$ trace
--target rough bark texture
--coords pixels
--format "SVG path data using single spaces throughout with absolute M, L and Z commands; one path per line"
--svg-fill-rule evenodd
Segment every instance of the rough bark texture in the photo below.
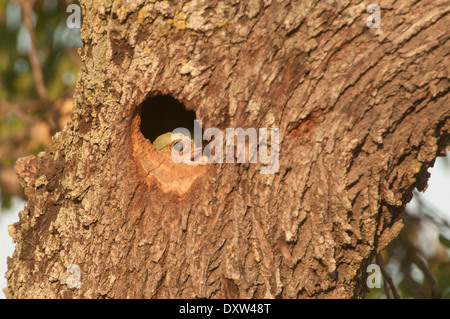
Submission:
M 51 147 L 39 156 L 20 159 L 16 166 L 29 200 L 15 227 L 16 250 L 9 262 L 7 296 L 11 298 L 33 297 L 108 298 L 216 298 L 221 297 L 258 298 L 351 298 L 364 296 L 366 268 L 375 254 L 391 241 L 402 227 L 399 218 L 415 187 L 425 188 L 429 168 L 449 143 L 449 40 L 450 10 L 449 1 L 381 1 L 381 29 L 369 29 L 366 25 L 368 1 L 179 1 L 87 1 L 83 2 L 84 21 L 81 56 L 83 64 L 76 91 L 73 119 L 54 139 Z M 277 174 L 261 175 L 261 164 L 219 164 L 189 167 L 163 158 L 139 132 L 141 104 L 150 96 L 170 94 L 196 113 L 204 128 L 280 128 L 280 167 Z M 68 265 L 78 264 L 81 271 L 81 288 L 70 289 L 66 284 Z

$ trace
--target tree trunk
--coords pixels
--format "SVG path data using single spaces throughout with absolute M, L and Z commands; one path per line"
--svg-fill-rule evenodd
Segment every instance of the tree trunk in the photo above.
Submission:
M 369 1 L 282 1 L 260 0 L 238 1 L 102 1 L 82 0 L 84 14 L 81 56 L 83 66 L 78 78 L 72 121 L 54 137 L 52 147 L 35 157 L 22 158 L 15 166 L 29 201 L 12 230 L 17 249 L 8 263 L 6 296 L 12 298 L 347 298 L 364 297 L 366 270 L 376 253 L 385 247 L 402 229 L 400 217 L 415 188 L 425 189 L 429 168 L 449 143 L 449 43 L 450 7 L 448 1 L 381 1 L 381 28 L 367 27 Z M 219 163 L 203 165 L 176 164 L 150 145 L 155 135 L 176 128 L 172 126 L 193 115 L 206 128 L 219 128 L 225 134 L 227 128 L 279 128 L 279 168 L 275 174 L 262 174 L 263 163 Z

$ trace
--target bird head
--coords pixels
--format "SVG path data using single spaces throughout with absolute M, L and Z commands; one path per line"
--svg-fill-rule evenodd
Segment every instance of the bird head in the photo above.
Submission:
M 186 136 L 180 133 L 176 133 L 168 132 L 159 136 L 154 140 L 153 144 L 156 150 L 159 151 L 164 151 L 168 149 L 170 154 L 171 147 L 170 146 L 174 145 L 184 139 Z
M 194 140 L 183 134 L 177 133 L 168 132 L 163 134 L 156 138 L 153 144 L 156 150 L 170 155 L 174 146 L 176 151 L 182 152 L 184 148 L 182 142 L 189 138 L 191 145 L 190 144 L 191 157 L 191 161 L 195 161 L 199 155 L 202 159 L 202 162 L 206 162 L 206 160 L 202 154 L 203 150 L 203 146 L 196 148 L 195 145 Z M 179 145 L 177 150 L 177 144 Z

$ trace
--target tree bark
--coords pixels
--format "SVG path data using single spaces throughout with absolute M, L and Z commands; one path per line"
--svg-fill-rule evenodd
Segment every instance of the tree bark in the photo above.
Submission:
M 367 28 L 369 1 L 273 1 L 269 0 L 229 1 L 125 1 L 103 2 L 83 0 L 82 58 L 83 66 L 78 78 L 72 121 L 54 137 L 52 147 L 35 157 L 22 158 L 15 166 L 29 200 L 12 232 L 17 248 L 8 263 L 6 296 L 10 298 L 360 298 L 368 291 L 365 282 L 367 264 L 402 230 L 401 215 L 415 188 L 424 189 L 428 178 L 427 170 L 449 144 L 449 40 L 450 10 L 449 1 L 381 1 L 381 28 Z M 176 164 L 162 157 L 140 131 L 143 110 L 149 98 L 168 94 L 185 105 L 203 124 L 203 128 L 280 128 L 280 165 L 277 174 L 261 174 L 261 163 L 231 163 L 200 165 Z M 81 286 L 70 288 L 68 266 L 79 265 Z M 157 105 L 153 117 L 160 115 Z

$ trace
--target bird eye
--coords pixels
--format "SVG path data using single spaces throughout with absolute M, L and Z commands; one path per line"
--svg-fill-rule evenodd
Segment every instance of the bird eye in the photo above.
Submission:
M 173 144 L 172 143 L 174 149 L 178 152 L 182 152 L 184 148 L 184 145 L 182 141 L 180 140 L 176 141 L 174 141 Z

